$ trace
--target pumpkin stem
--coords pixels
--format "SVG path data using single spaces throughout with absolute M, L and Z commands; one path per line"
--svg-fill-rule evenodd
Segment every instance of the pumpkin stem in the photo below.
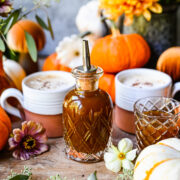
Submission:
M 116 36 L 120 35 L 120 33 L 119 29 L 112 27 L 111 26 L 111 30 L 113 37 L 118 37 Z
M 114 21 L 111 20 L 111 32 L 114 38 L 115 37 L 117 36 L 120 35 L 120 32 L 117 26 Z

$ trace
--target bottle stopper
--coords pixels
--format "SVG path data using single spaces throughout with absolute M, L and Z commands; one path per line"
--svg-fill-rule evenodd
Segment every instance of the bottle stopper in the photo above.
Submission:
M 97 68 L 95 66 L 91 65 L 90 60 L 89 45 L 87 40 L 83 40 L 83 47 L 82 45 L 83 49 L 82 47 L 83 55 L 83 66 L 81 66 L 77 67 L 78 71 L 82 73 L 91 73 L 96 72 Z

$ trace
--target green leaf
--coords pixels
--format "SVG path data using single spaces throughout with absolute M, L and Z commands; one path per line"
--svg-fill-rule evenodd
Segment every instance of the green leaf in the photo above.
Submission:
M 1 37 L 0 38 L 0 51 L 4 52 L 5 50 L 5 45 Z
M 61 178 L 59 174 L 55 176 L 50 176 L 50 179 L 46 179 L 49 180 L 66 180 L 66 178 Z
M 4 33 L 5 34 L 7 34 L 9 30 L 12 25 L 14 18 L 15 17 L 11 17 L 8 23 L 5 28 Z
M 52 27 L 51 22 L 48 16 L 47 20 L 48 18 L 48 28 L 50 32 L 52 38 L 54 41 L 54 33 Z
M 11 14 L 6 20 L 4 20 L 5 25 L 4 28 L 4 34 L 6 34 L 9 30 L 18 20 L 19 16 L 21 12 L 21 9 L 18 9 L 16 10 L 12 13 Z
M 37 50 L 35 42 L 33 38 L 29 33 L 25 31 L 25 36 L 28 49 L 30 55 L 33 61 L 36 62 L 37 60 Z
M 29 178 L 29 176 L 27 175 L 17 175 L 13 177 L 8 180 L 28 180 Z
M 49 30 L 49 29 L 45 22 L 37 15 L 35 16 L 37 21 L 41 27 L 47 30 Z
M 88 180 L 97 180 L 96 172 L 97 173 L 96 171 L 90 175 L 87 179 Z
M 14 11 L 11 15 L 13 17 L 14 17 L 12 24 L 13 25 L 17 22 L 20 14 L 22 10 L 23 9 L 18 9 Z

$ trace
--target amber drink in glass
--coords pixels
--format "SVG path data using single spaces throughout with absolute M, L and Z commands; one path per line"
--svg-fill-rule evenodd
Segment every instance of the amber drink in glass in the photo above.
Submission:
M 179 129 L 178 123 L 180 118 L 179 114 L 180 110 L 180 106 L 179 102 L 173 99 L 164 97 L 148 97 L 139 100 L 135 103 L 134 107 L 135 121 L 135 132 L 136 136 L 137 144 L 139 151 L 152 144 L 154 144 L 161 140 L 172 137 L 176 137 L 178 135 Z
M 90 65 L 90 61 L 87 41 L 83 41 L 83 54 L 84 52 L 83 60 L 83 66 L 78 67 L 73 69 L 72 73 L 76 80 L 76 87 L 67 94 L 64 101 L 63 110 L 64 133 L 64 137 L 66 145 L 66 153 L 69 158 L 81 162 L 96 162 L 102 160 L 104 152 L 108 144 L 111 132 L 112 120 L 112 102 L 109 95 L 104 91 L 98 88 L 98 79 L 103 75 L 103 70 L 99 67 L 95 67 Z

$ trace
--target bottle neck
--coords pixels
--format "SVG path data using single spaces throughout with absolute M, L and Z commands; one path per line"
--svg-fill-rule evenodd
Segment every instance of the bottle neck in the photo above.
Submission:
M 99 81 L 99 79 L 95 78 L 85 79 L 87 78 L 81 79 L 83 78 L 76 78 L 76 89 L 82 91 L 94 91 L 98 89 Z

